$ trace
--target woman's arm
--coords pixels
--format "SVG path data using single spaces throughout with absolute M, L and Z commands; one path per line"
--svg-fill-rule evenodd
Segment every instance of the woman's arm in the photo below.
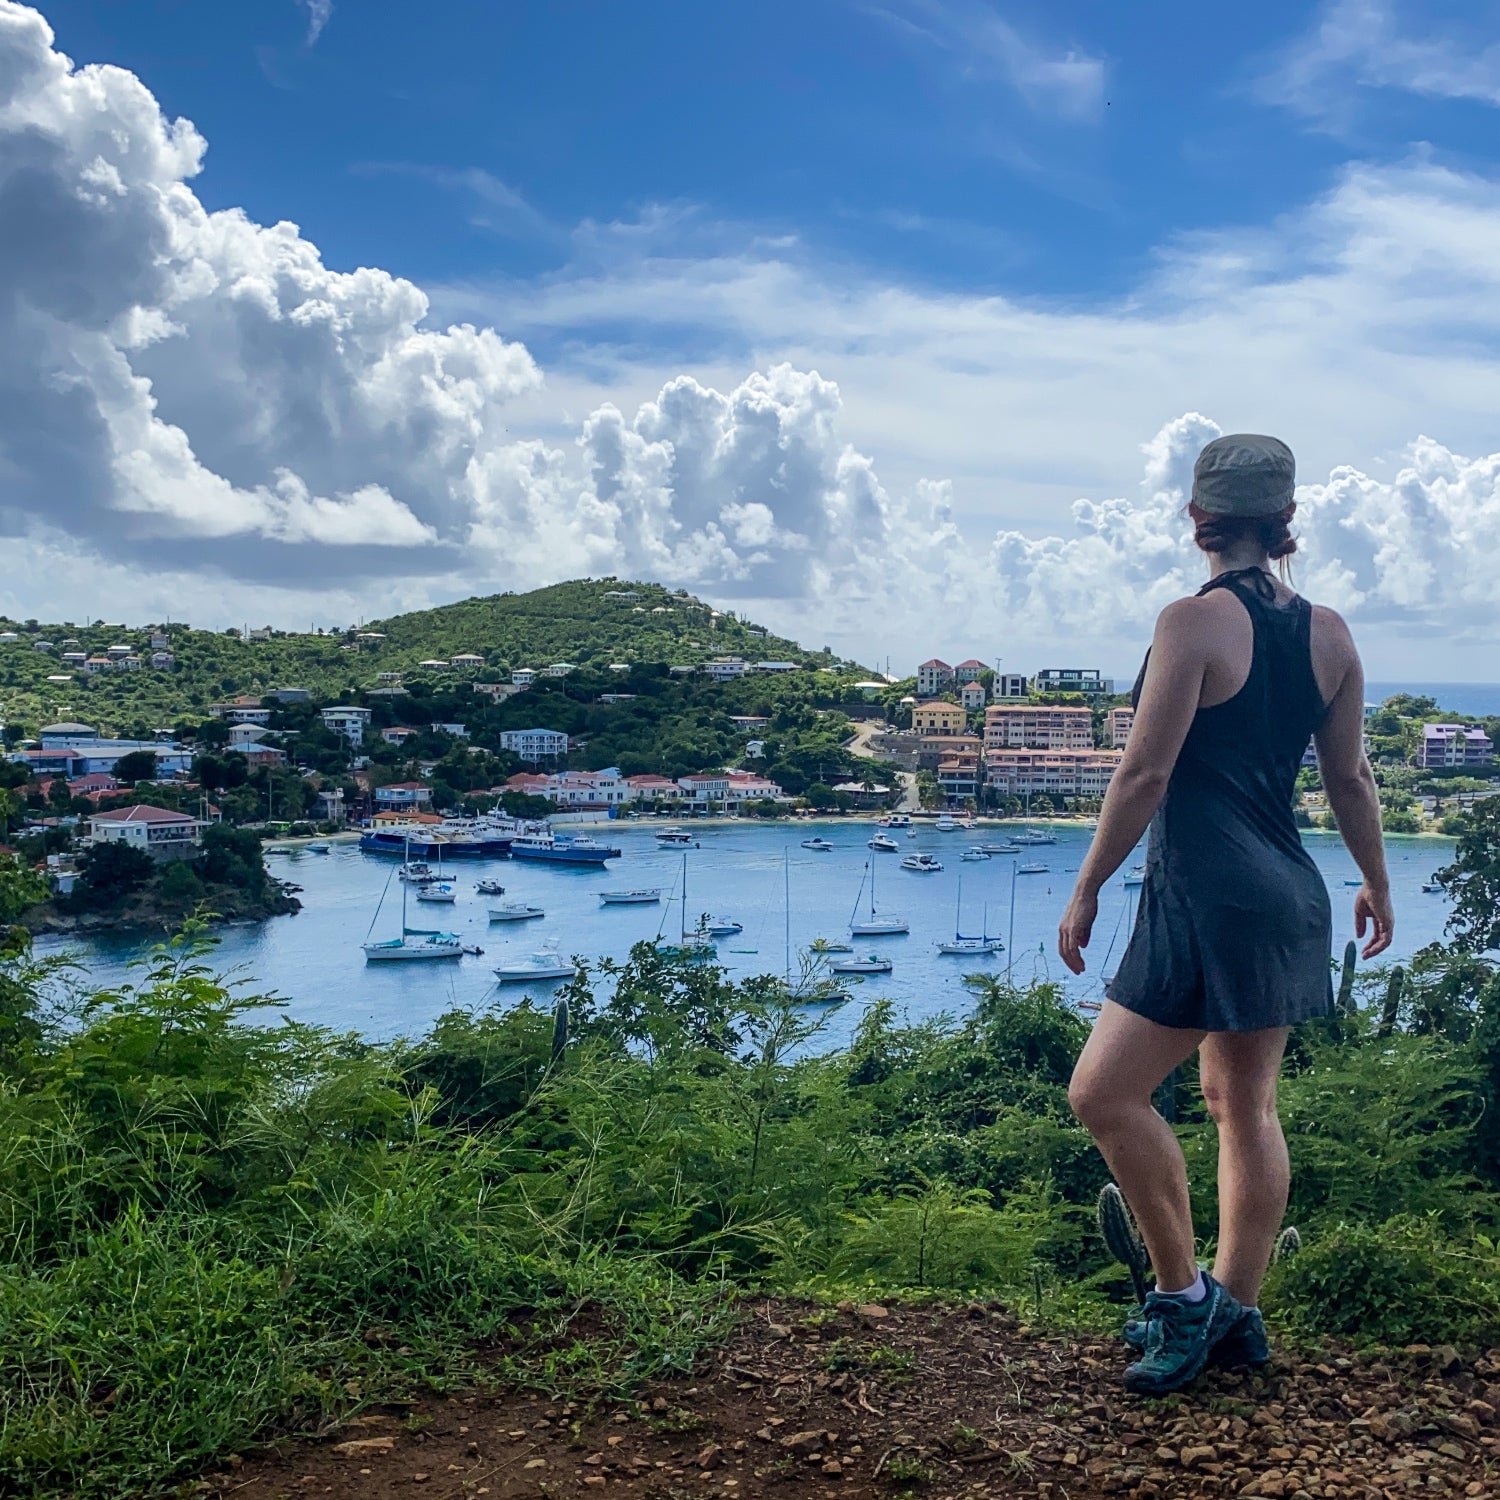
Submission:
M 1121 761 L 1107 789 L 1096 835 L 1079 871 L 1078 880 L 1059 929 L 1059 954 L 1074 974 L 1085 971 L 1081 950 L 1088 945 L 1097 910 L 1097 893 L 1135 847 L 1159 805 L 1200 700 L 1216 614 L 1212 601 L 1195 597 L 1177 601 L 1164 610 L 1158 620 L 1132 729 Z
M 1319 610 L 1318 624 L 1332 633 L 1331 643 L 1346 662 L 1345 671 L 1315 738 L 1322 784 L 1340 832 L 1365 881 L 1354 901 L 1356 936 L 1364 938 L 1368 924 L 1372 932 L 1361 953 L 1368 959 L 1386 950 L 1392 939 L 1394 920 L 1385 860 L 1378 792 L 1363 746 L 1363 710 L 1364 678 L 1362 664 L 1346 625 L 1333 611 Z

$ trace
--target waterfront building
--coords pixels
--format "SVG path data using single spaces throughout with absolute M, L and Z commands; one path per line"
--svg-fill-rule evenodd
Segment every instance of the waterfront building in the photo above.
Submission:
M 1423 768 L 1466 767 L 1491 767 L 1494 763 L 1494 744 L 1490 737 L 1477 727 L 1459 724 L 1425 724 L 1422 729 L 1422 738 L 1418 753 L 1418 765 Z
M 939 659 L 932 659 L 921 664 L 916 670 L 917 693 L 922 696 L 934 696 L 954 681 L 954 669 L 948 664 Z
M 1087 750 L 1093 747 L 1092 712 L 1084 706 L 1050 706 L 1005 703 L 992 705 L 986 710 L 984 740 L 987 749 L 1017 748 Z
M 1025 796 L 1042 794 L 1069 799 L 1102 797 L 1120 761 L 1121 752 L 1113 750 L 1027 750 L 990 748 L 985 751 L 985 775 L 989 786 L 1003 795 Z
M 553 759 L 566 755 L 568 746 L 566 733 L 540 727 L 521 730 L 503 731 L 500 736 L 501 748 L 513 752 L 526 762 L 538 762 L 545 759 Z
M 986 693 L 983 684 L 977 680 L 971 680 L 964 683 L 959 693 L 960 703 L 967 712 L 978 712 L 986 707 Z
M 346 806 L 343 788 L 336 786 L 324 786 L 317 791 L 315 798 L 315 811 L 320 821 L 342 826 L 346 820 Z
M 346 738 L 355 747 L 362 745 L 365 730 L 370 721 L 372 712 L 369 708 L 340 705 L 322 709 L 319 717 L 329 730 Z
M 976 799 L 984 778 L 984 764 L 981 748 L 966 749 L 943 757 L 939 762 L 936 771 L 939 786 L 950 803 L 970 801 Z
M 662 802 L 677 803 L 683 801 L 683 788 L 669 778 L 654 774 L 643 774 L 624 778 L 634 801 L 650 803 Z
M 981 756 L 985 743 L 979 735 L 961 734 L 939 734 L 923 736 L 916 741 L 916 768 L 937 771 L 943 761 L 956 757 Z
M 566 810 L 603 810 L 624 805 L 633 799 L 633 791 L 615 767 L 595 772 L 565 771 L 546 778 L 544 786 L 535 794 L 544 796 Z
M 912 710 L 912 729 L 914 733 L 925 736 L 961 735 L 967 732 L 967 714 L 960 705 L 948 700 L 940 699 L 928 702 L 919 702 Z
M 1104 679 L 1099 671 L 1094 669 L 1063 668 L 1056 669 L 1048 668 L 1035 673 L 1031 690 L 1036 693 L 1078 693 L 1090 696 L 1110 695 L 1114 689 L 1113 679 Z
M 415 811 L 431 806 L 431 789 L 420 781 L 406 781 L 375 788 L 374 799 L 377 809 L 384 812 Z
M 1105 718 L 1105 739 L 1108 747 L 1122 750 L 1126 747 L 1133 724 L 1134 711 L 1133 707 L 1120 707 L 1109 710 Z
M 1029 680 L 1024 674 L 1012 673 L 997 673 L 994 682 L 992 695 L 995 700 L 1023 700 L 1029 696 Z
M 188 815 L 148 804 L 137 804 L 132 806 L 94 814 L 89 820 L 90 837 L 97 842 L 119 842 L 140 850 L 160 862 L 193 857 L 199 847 L 203 822 Z

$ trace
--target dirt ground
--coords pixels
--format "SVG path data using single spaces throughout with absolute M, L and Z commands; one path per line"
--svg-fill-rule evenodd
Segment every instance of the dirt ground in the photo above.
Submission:
M 1281 1357 L 1266 1374 L 1211 1372 L 1186 1394 L 1156 1403 L 1130 1397 L 1120 1389 L 1121 1345 L 1035 1336 L 1002 1310 L 840 1306 L 839 1310 L 758 1301 L 726 1344 L 704 1355 L 692 1376 L 647 1388 L 638 1398 L 588 1407 L 526 1393 L 441 1398 L 364 1414 L 322 1441 L 293 1443 L 234 1461 L 203 1486 L 241 1500 L 564 1500 L 619 1492 L 652 1500 L 769 1497 L 799 1500 L 995 1497 L 1078 1500 L 1120 1495 L 1152 1500 L 1208 1496 L 1388 1500 L 1416 1495 L 1500 1498 L 1500 1350 L 1474 1360 L 1421 1346 L 1383 1357 L 1326 1353 L 1316 1362 Z

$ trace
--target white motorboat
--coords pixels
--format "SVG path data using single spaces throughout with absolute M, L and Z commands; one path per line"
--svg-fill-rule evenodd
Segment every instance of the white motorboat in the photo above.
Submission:
M 883 974 L 892 972 L 894 966 L 890 959 L 871 954 L 865 957 L 847 957 L 834 959 L 829 966 L 830 972 L 841 974 Z
M 601 905 L 631 905 L 658 904 L 661 894 L 660 888 L 644 888 L 642 889 L 606 891 L 599 892 Z
M 530 920 L 544 917 L 546 912 L 542 908 L 524 903 L 509 903 L 502 906 L 488 908 L 488 918 L 490 922 L 509 922 Z
M 556 953 L 534 953 L 525 959 L 497 967 L 494 972 L 500 982 L 516 982 L 572 979 L 577 973 L 576 966 Z
M 453 886 L 448 882 L 434 883 L 418 887 L 416 898 L 418 902 L 452 904 L 456 899 L 456 893 Z
M 439 878 L 425 861 L 406 861 L 399 867 L 398 876 L 404 883 L 419 884 L 427 884 L 435 881 Z
M 309 853 L 320 854 L 328 854 L 330 851 L 330 845 L 323 842 L 313 842 L 306 846 Z
M 1053 834 L 1047 832 L 1031 829 L 1026 829 L 1014 836 L 1013 842 L 1018 845 L 1030 846 L 1053 845 L 1057 843 L 1057 837 Z
M 743 932 L 743 925 L 731 919 L 720 917 L 709 917 L 701 922 L 697 930 L 699 934 L 714 937 L 734 936 Z
M 1441 893 L 1444 889 L 1443 884 L 1434 880 L 1421 883 L 1421 891 L 1424 893 Z
M 407 885 L 402 882 L 402 920 L 400 936 L 380 941 L 367 940 L 361 945 L 367 961 L 418 961 L 459 958 L 463 952 L 462 942 L 456 934 L 430 930 L 409 928 L 406 923 Z M 379 905 L 371 926 L 371 931 L 379 917 Z
M 989 860 L 991 856 L 982 848 L 975 846 L 964 850 L 960 856 L 961 860 L 968 862 L 980 862 Z
M 490 879 L 483 879 L 475 883 L 474 890 L 479 894 L 487 896 L 497 896 L 505 894 L 505 887 L 498 880 Z
M 942 871 L 943 864 L 930 854 L 924 853 L 916 853 L 904 857 L 900 862 L 903 869 L 921 873 L 934 873 Z
M 281 856 L 289 855 L 293 852 L 291 848 L 287 846 L 273 846 L 266 847 L 264 852 L 268 856 L 274 855 Z
M 878 913 L 875 900 L 875 861 L 867 861 L 849 926 L 851 936 L 863 937 L 903 935 L 909 932 L 909 925 L 905 917 Z M 869 884 L 870 900 L 869 914 L 866 918 L 859 915 L 860 900 L 867 879 Z
M 1048 867 L 1045 863 L 1034 862 L 1022 863 L 1017 868 L 1017 873 L 1025 875 L 1048 873 Z
M 911 820 L 910 815 L 897 813 L 884 816 L 878 820 L 879 826 L 889 828 L 902 828 L 910 826 Z
M 988 855 L 1013 854 L 1021 852 L 1019 846 L 1011 843 L 1003 842 L 981 842 L 973 847 Z
M 1145 876 L 1145 869 L 1143 865 L 1136 865 L 1128 868 L 1123 877 L 1123 886 L 1127 889 L 1139 888 L 1143 885 Z
M 895 840 L 883 834 L 877 834 L 867 842 L 867 847 L 878 852 L 899 852 L 900 846 Z
M 696 841 L 692 834 L 678 827 L 672 827 L 655 832 L 654 837 L 658 843 L 665 846 L 672 845 L 693 845 Z
M 944 814 L 937 819 L 933 826 L 938 832 L 951 832 L 956 830 L 959 826 L 958 822 L 948 815 Z
M 853 952 L 852 946 L 841 942 L 819 938 L 814 940 L 805 951 L 809 956 L 818 957 L 823 955 L 849 953 Z
M 801 847 L 819 852 L 830 852 L 834 849 L 834 845 L 824 838 L 816 836 L 801 842 Z

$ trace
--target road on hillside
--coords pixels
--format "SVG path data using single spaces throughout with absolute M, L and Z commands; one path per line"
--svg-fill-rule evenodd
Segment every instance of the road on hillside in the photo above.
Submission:
M 901 771 L 892 766 L 889 760 L 875 751 L 870 742 L 874 736 L 885 731 L 885 726 L 879 721 L 859 722 L 854 736 L 844 747 L 854 756 L 873 760 L 885 767 L 888 774 L 895 777 L 902 790 L 902 799 L 896 811 L 907 813 L 920 811 L 915 773 Z

